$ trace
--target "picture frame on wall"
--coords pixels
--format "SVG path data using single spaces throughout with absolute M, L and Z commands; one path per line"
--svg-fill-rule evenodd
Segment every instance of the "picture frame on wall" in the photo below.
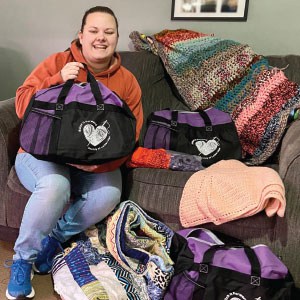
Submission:
M 198 20 L 221 21 L 245 21 L 247 20 L 249 0 L 172 0 L 172 5 L 171 20 Z

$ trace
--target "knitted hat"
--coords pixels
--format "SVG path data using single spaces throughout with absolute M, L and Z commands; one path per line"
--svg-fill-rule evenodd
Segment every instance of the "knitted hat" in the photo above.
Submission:
M 237 160 L 223 160 L 216 163 L 204 170 L 199 171 L 193 174 L 186 183 L 183 192 L 179 209 L 180 220 L 183 227 L 191 227 L 210 222 L 212 222 L 218 225 L 236 219 L 251 216 L 265 209 L 268 217 L 278 214 L 282 218 L 284 215 L 286 205 L 284 185 L 278 173 L 273 169 L 266 167 L 249 167 Z

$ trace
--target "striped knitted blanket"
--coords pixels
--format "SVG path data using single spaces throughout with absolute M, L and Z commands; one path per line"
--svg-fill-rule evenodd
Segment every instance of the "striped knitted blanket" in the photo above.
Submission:
M 270 66 L 267 59 L 261 55 L 257 54 L 247 45 L 231 40 L 219 38 L 215 36 L 183 29 L 176 30 L 164 30 L 151 36 L 147 36 L 136 31 L 131 33 L 130 37 L 136 50 L 148 50 L 159 56 L 183 100 L 191 110 L 205 109 L 209 107 L 215 107 L 230 114 L 236 125 L 242 146 L 244 159 L 250 165 L 259 165 L 265 162 L 275 151 L 285 131 L 289 114 L 295 108 L 300 107 L 300 89 L 299 85 L 289 80 L 282 70 Z

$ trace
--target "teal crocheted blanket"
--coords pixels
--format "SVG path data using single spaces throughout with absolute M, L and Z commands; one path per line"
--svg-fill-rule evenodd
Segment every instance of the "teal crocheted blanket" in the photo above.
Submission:
M 136 50 L 148 50 L 159 56 L 183 100 L 191 110 L 205 109 L 209 107 L 215 107 L 230 114 L 236 125 L 243 151 L 243 157 L 249 165 L 259 165 L 265 162 L 276 150 L 286 128 L 289 115 L 293 109 L 300 107 L 300 87 L 294 82 L 288 80 L 283 71 L 277 68 L 271 67 L 265 57 L 254 52 L 250 46 L 232 40 L 224 39 L 198 32 L 182 29 L 176 30 L 164 30 L 158 33 L 147 36 L 136 31 L 131 33 L 130 37 Z

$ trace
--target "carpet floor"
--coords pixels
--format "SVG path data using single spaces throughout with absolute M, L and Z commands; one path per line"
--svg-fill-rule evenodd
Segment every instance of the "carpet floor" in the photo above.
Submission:
M 58 294 L 54 291 L 53 286 L 51 275 L 35 275 L 32 281 L 33 286 L 35 290 L 35 295 L 34 300 L 54 300 L 61 299 Z M 4 264 L 6 260 L 12 259 L 13 253 L 13 243 L 5 242 L 0 240 L 0 299 L 6 299 L 5 294 L 10 274 L 10 268 L 5 268 Z

